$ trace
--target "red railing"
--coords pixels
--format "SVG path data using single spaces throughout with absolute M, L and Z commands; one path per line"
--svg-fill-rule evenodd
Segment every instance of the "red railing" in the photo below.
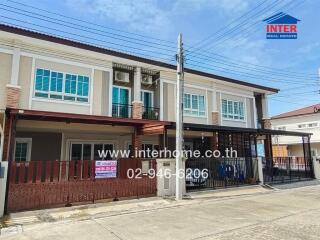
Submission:
M 140 197 L 154 195 L 156 194 L 156 178 L 145 175 L 140 178 L 128 178 L 127 173 L 128 169 L 136 170 L 146 165 L 150 168 L 156 169 L 156 160 L 126 159 L 122 159 L 118 161 L 116 178 L 102 179 L 95 179 L 95 161 L 88 160 L 78 161 L 32 161 L 25 163 L 12 162 L 10 168 L 10 173 L 8 197 L 8 212 L 31 209 L 38 209 L 59 206 L 69 205 L 73 203 L 88 202 L 94 202 L 98 200 Z

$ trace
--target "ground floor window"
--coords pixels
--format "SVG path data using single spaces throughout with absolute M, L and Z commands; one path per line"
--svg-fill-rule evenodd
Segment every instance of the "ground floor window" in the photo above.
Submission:
M 108 151 L 107 153 L 108 149 L 110 151 L 114 150 L 114 145 L 111 143 L 71 143 L 70 160 L 110 160 L 113 158 L 112 157 Z M 105 156 L 101 156 L 99 153 L 100 152 L 105 151 L 107 154 Z
M 30 138 L 18 138 L 16 139 L 15 148 L 15 154 L 14 154 L 16 163 L 17 162 L 25 162 L 30 161 L 31 157 L 31 149 L 32 139 Z

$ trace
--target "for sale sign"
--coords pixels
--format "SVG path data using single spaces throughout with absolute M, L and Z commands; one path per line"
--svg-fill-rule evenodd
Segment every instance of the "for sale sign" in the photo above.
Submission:
M 116 178 L 117 176 L 117 161 L 115 160 L 110 160 L 106 161 L 96 161 L 95 164 L 95 177 L 96 179 L 107 178 Z

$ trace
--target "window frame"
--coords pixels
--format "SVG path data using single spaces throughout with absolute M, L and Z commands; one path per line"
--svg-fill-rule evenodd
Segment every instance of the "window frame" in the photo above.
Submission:
M 183 98 L 183 112 L 184 116 L 191 117 L 203 118 L 207 118 L 206 97 L 205 95 L 193 93 L 185 92 Z M 190 101 L 190 108 L 186 108 L 185 100 L 186 96 L 187 95 L 191 96 L 190 97 L 189 99 Z M 203 97 L 204 111 L 200 111 L 200 97 Z M 193 108 L 193 97 L 196 97 L 197 103 L 197 108 Z M 205 113 L 203 115 L 199 114 L 201 113 Z M 194 113 L 195 112 L 197 113 Z
M 87 106 L 91 104 L 90 101 L 92 84 L 92 80 L 90 76 L 84 74 L 80 74 L 61 71 L 54 69 L 45 68 L 41 67 L 35 67 L 34 70 L 34 77 L 33 92 L 32 99 L 38 101 L 52 102 L 65 103 L 80 105 L 84 105 Z M 49 84 L 48 91 L 38 90 L 36 89 L 37 77 L 37 72 L 39 69 L 50 72 L 49 77 Z M 55 91 L 51 91 L 51 76 L 52 72 L 61 73 L 62 75 L 62 92 Z M 82 96 L 78 95 L 78 80 L 79 76 L 86 78 L 88 78 L 88 96 Z M 66 76 L 68 75 L 72 75 L 77 77 L 76 82 L 76 94 L 74 94 L 66 93 Z M 36 93 L 47 94 L 48 96 L 44 97 L 36 96 Z M 52 98 L 49 96 L 53 95 L 61 96 L 61 100 L 60 98 Z M 74 100 L 69 100 L 64 98 L 66 97 L 73 97 L 76 99 Z M 83 99 L 85 98 L 89 100 L 87 101 L 80 101 L 76 98 Z
M 14 161 L 16 161 L 16 146 L 18 142 L 21 143 L 27 143 L 27 147 L 26 160 L 25 162 L 30 162 L 31 160 L 32 144 L 32 138 L 17 138 L 15 139 L 14 152 Z M 21 163 L 21 161 L 20 161 L 16 163 Z
M 244 101 L 238 100 L 233 100 L 226 98 L 222 98 L 221 101 L 221 116 L 223 120 L 230 121 L 246 122 L 247 115 L 246 108 L 245 99 Z M 223 101 L 226 101 L 226 108 L 227 112 L 225 114 L 223 111 Z M 239 113 L 235 114 L 235 104 L 239 105 L 238 106 L 238 112 Z M 243 119 L 241 119 L 241 107 L 240 109 L 241 104 L 243 107 Z M 232 105 L 232 113 L 229 112 L 229 103 L 233 104 Z M 237 117 L 239 118 L 234 118 Z M 230 116 L 232 117 L 229 117 Z
M 99 159 L 94 159 L 94 146 L 97 144 L 107 145 L 111 145 L 113 146 L 113 150 L 117 150 L 116 149 L 115 147 L 117 146 L 116 142 L 108 140 L 68 140 L 67 145 L 68 146 L 66 155 L 68 159 L 66 160 L 68 161 L 72 161 L 72 145 L 75 144 L 81 144 L 82 146 L 82 153 L 81 160 L 78 161 L 89 160 L 87 159 L 83 159 L 83 146 L 87 144 L 87 145 L 91 145 L 91 155 L 90 160 L 97 160 Z

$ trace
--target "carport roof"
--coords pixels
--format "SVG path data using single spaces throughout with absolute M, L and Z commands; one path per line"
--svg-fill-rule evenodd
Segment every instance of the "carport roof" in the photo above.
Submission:
M 251 133 L 261 135 L 267 134 L 268 135 L 277 135 L 298 136 L 309 136 L 313 134 L 309 133 L 300 132 L 288 131 L 277 130 L 267 129 L 262 129 L 248 128 L 234 127 L 224 126 L 212 125 L 200 124 L 188 123 L 184 123 L 184 130 L 199 131 L 204 131 L 211 132 L 216 131 L 220 132 L 241 133 Z M 172 123 L 171 128 L 175 129 L 175 123 Z

